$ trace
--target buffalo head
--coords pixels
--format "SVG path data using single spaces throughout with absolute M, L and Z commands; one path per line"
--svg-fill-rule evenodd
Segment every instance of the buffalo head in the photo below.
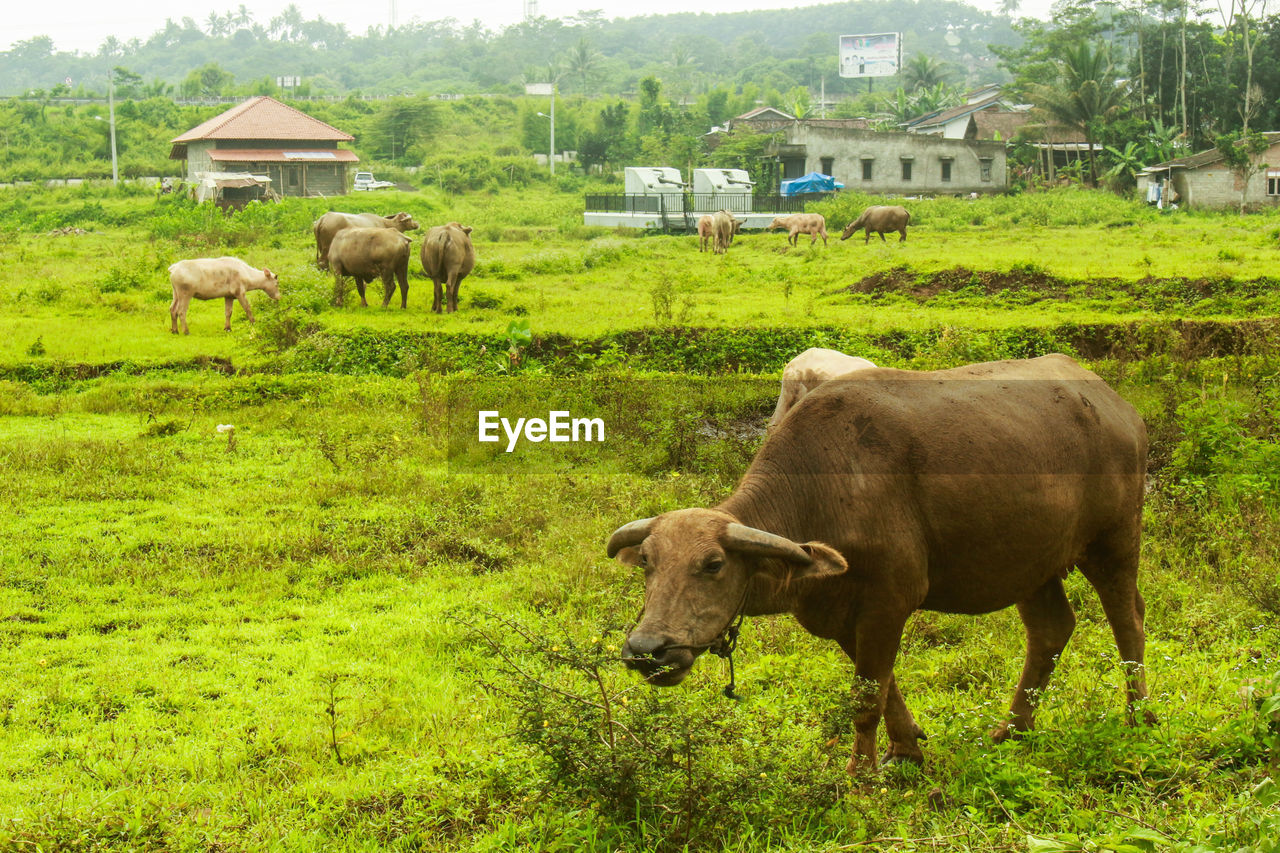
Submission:
M 627 564 L 645 569 L 645 603 L 642 618 L 626 639 L 621 652 L 625 665 L 640 672 L 651 685 L 674 686 L 685 678 L 699 654 L 718 645 L 733 621 L 753 603 L 747 601 L 753 579 L 762 573 L 771 574 L 778 587 L 800 580 L 843 573 L 848 565 L 836 550 L 817 542 L 798 544 L 787 538 L 740 524 L 730 514 L 710 509 L 685 509 L 631 522 L 615 531 L 608 542 L 607 553 Z

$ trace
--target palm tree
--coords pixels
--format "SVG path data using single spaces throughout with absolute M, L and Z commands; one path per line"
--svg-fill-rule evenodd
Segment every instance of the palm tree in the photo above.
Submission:
M 950 73 L 944 63 L 932 57 L 919 52 L 903 65 L 900 73 L 902 78 L 904 88 L 910 93 L 922 88 L 928 89 L 949 81 Z
M 596 70 L 602 57 L 601 53 L 593 48 L 587 37 L 583 36 L 569 53 L 567 60 L 567 72 L 580 76 L 582 84 L 582 94 L 588 94 L 588 77 Z
M 1067 49 L 1057 63 L 1057 75 L 1054 83 L 1033 87 L 1032 94 L 1037 107 L 1058 125 L 1082 132 L 1088 149 L 1090 183 L 1096 186 L 1097 180 L 1094 146 L 1100 128 L 1120 112 L 1124 104 L 1124 92 L 1119 84 L 1107 45 L 1100 43 L 1095 47 L 1083 41 Z

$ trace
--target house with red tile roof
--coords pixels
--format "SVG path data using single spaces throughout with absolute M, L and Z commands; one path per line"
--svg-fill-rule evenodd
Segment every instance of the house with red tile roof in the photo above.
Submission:
M 257 96 L 228 110 L 173 139 L 170 159 L 187 161 L 187 178 L 195 183 L 215 173 L 248 173 L 270 177 L 272 191 L 282 196 L 328 196 L 347 193 L 347 167 L 359 162 L 355 152 L 338 147 L 339 142 L 353 142 L 353 136 L 268 96 Z

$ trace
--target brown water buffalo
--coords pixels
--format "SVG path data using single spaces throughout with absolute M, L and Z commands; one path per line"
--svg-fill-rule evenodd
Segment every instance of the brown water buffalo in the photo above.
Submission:
M 870 233 L 877 232 L 884 243 L 885 241 L 884 233 L 896 231 L 900 233 L 900 243 L 907 239 L 907 228 L 911 218 L 910 212 L 900 206 L 872 206 L 865 209 L 859 217 L 848 225 L 842 232 L 841 241 L 846 240 L 860 228 L 865 230 L 864 245 L 869 242 Z
M 342 306 L 345 300 L 345 277 L 350 276 L 355 279 L 362 306 L 367 307 L 365 286 L 369 282 L 380 278 L 384 287 L 383 309 L 389 306 L 398 281 L 401 297 L 401 307 L 406 309 L 408 287 L 407 274 L 411 240 L 399 231 L 378 227 L 345 228 L 336 235 L 329 249 L 329 265 L 334 275 L 334 305 Z
M 810 234 L 812 246 L 820 236 L 827 246 L 827 233 L 825 227 L 825 218 L 820 214 L 808 214 L 803 213 L 777 217 L 773 219 L 767 230 L 788 229 L 788 244 L 796 247 L 800 234 Z
M 745 221 L 734 218 L 728 211 L 720 210 L 713 215 L 711 228 L 714 241 L 714 253 L 719 254 L 724 254 Z
M 328 255 L 332 241 L 341 230 L 354 227 L 379 227 L 393 229 L 400 232 L 415 230 L 420 227 L 410 214 L 402 212 L 386 217 L 371 213 L 351 214 L 331 211 L 318 218 L 312 226 L 317 248 L 316 261 L 318 267 L 323 270 L 329 269 Z
M 251 323 L 255 320 L 246 296 L 248 291 L 263 290 L 272 300 L 279 301 L 278 277 L 267 268 L 258 269 L 234 257 L 183 260 L 168 266 L 173 294 L 170 308 L 172 334 L 177 334 L 180 326 L 183 334 L 189 334 L 186 318 L 191 298 L 203 300 L 222 298 L 225 303 L 225 316 L 224 331 L 230 331 L 233 303 L 239 301 Z
M 622 659 L 655 686 L 680 683 L 702 650 L 726 648 L 727 628 L 741 616 L 791 612 L 811 635 L 836 640 L 855 664 L 855 743 L 847 770 L 875 767 L 876 730 L 883 715 L 890 743 L 885 759 L 924 760 L 916 739 L 923 737 L 900 693 L 893 670 L 905 623 L 916 609 L 979 615 L 1016 605 L 1026 629 L 1028 650 L 1008 721 L 991 733 L 997 742 L 1033 726 L 1034 707 L 1076 623 L 1062 580 L 1076 566 L 1097 591 L 1124 663 L 1130 723 L 1147 693 L 1144 667 L 1144 604 L 1137 583 L 1147 441 L 1139 414 L 1100 379 L 1064 355 L 995 362 L 927 373 L 871 368 L 823 384 L 806 396 L 768 437 L 733 493 L 716 507 L 678 510 L 625 524 L 610 537 L 607 554 L 645 568 L 644 613 L 622 647 Z
M 700 216 L 697 225 L 697 231 L 700 241 L 700 252 L 705 252 L 713 236 L 712 228 L 713 222 L 713 217 L 710 213 Z
M 469 236 L 473 228 L 452 221 L 445 225 L 433 227 L 426 234 L 420 252 L 420 258 L 425 273 L 434 283 L 433 311 L 440 314 L 444 308 L 451 313 L 457 311 L 457 299 L 460 283 L 473 269 L 475 262 L 475 252 Z
M 808 393 L 827 380 L 858 370 L 875 367 L 874 363 L 864 358 L 847 355 L 838 351 L 824 348 L 809 348 L 789 361 L 784 367 L 779 398 L 767 428 L 771 432 L 780 423 L 784 415 Z

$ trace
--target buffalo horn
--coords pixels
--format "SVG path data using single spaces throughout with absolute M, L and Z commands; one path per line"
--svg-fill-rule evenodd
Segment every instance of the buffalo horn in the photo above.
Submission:
M 607 555 L 611 558 L 624 548 L 640 544 L 648 536 L 655 518 L 651 517 L 633 521 L 617 529 L 611 536 L 607 545 Z
M 813 559 L 798 545 L 788 538 L 736 523 L 730 523 L 726 530 L 726 546 L 731 549 L 762 556 L 778 557 L 788 561 L 808 565 Z

